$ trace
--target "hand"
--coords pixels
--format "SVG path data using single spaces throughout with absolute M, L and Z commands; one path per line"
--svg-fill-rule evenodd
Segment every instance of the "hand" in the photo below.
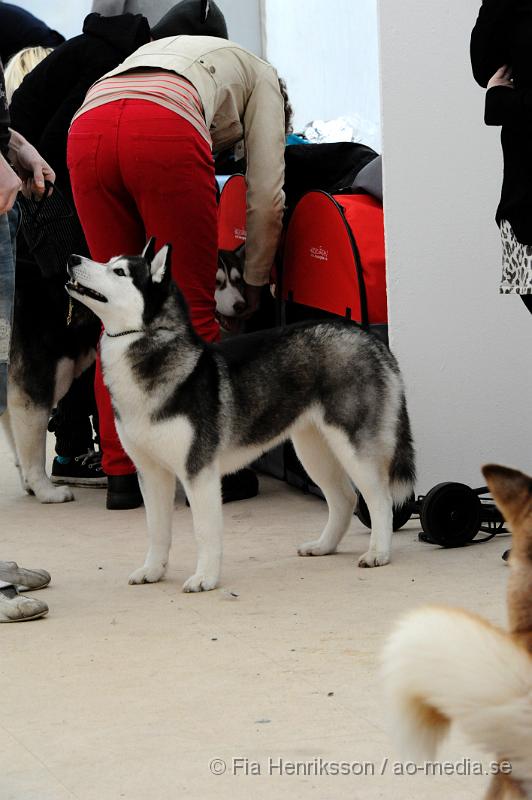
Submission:
M 0 154 L 0 214 L 5 213 L 11 209 L 15 202 L 17 195 L 21 188 L 22 184 L 20 179 L 4 158 Z
M 496 86 L 503 86 L 511 88 L 514 88 L 513 82 L 511 80 L 512 73 L 512 69 L 508 65 L 504 65 L 494 74 L 488 83 L 487 87 L 488 89 L 492 88 Z
M 238 319 L 248 319 L 258 310 L 263 287 L 261 286 L 255 286 L 244 282 L 244 295 L 246 302 L 246 308 L 242 313 L 238 315 Z
M 9 152 L 14 166 L 22 181 L 22 192 L 28 197 L 34 194 L 42 196 L 45 190 L 45 181 L 55 182 L 55 173 L 34 147 L 17 132 L 11 130 L 11 136 L 9 144 Z

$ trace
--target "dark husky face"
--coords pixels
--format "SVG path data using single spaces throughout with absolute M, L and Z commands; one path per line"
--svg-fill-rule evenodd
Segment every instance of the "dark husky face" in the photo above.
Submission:
M 241 245 L 236 251 L 220 250 L 218 256 L 218 267 L 216 277 L 216 289 L 215 293 L 216 311 L 226 317 L 234 317 L 244 311 L 246 307 L 244 292 L 243 270 L 245 255 L 245 245 Z
M 170 263 L 171 247 L 168 243 L 155 254 L 155 239 L 151 238 L 140 256 L 117 256 L 104 264 L 73 254 L 69 261 L 68 272 L 71 279 L 66 285 L 68 293 L 91 309 L 102 321 L 106 329 L 110 332 L 139 329 L 150 323 L 161 308 L 168 294 L 171 277 Z

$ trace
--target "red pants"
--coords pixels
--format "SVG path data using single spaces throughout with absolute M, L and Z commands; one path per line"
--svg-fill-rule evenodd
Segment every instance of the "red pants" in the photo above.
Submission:
M 92 258 L 104 263 L 114 256 L 140 254 L 149 236 L 155 236 L 159 247 L 167 243 L 172 243 L 172 275 L 187 300 L 193 325 L 198 333 L 209 342 L 219 337 L 214 298 L 217 263 L 217 212 L 213 158 L 209 145 L 190 123 L 176 114 L 154 103 L 138 100 L 122 100 L 101 106 L 85 113 L 74 122 L 69 135 L 67 157 L 75 202 Z M 121 475 L 133 473 L 136 469 L 123 450 L 116 432 L 109 394 L 102 380 L 101 364 L 98 357 L 95 387 L 99 415 L 103 470 L 110 475 Z

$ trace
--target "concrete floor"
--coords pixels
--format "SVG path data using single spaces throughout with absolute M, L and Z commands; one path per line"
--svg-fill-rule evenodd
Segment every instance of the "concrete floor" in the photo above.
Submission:
M 466 606 L 497 622 L 504 622 L 506 569 L 500 557 L 508 542 L 502 539 L 464 550 L 446 551 L 418 543 L 416 521 L 395 536 L 393 564 L 376 570 L 358 570 L 355 559 L 366 547 L 368 534 L 356 519 L 337 556 L 309 559 L 298 558 L 295 546 L 319 533 L 327 514 L 323 502 L 262 477 L 260 498 L 226 507 L 225 563 L 221 590 L 199 595 L 182 595 L 180 585 L 193 572 L 195 556 L 190 511 L 181 504 L 176 507 L 172 558 L 166 580 L 156 585 L 127 586 L 128 572 L 142 563 L 146 544 L 144 511 L 105 512 L 103 490 L 77 490 L 75 503 L 45 507 L 21 493 L 16 474 L 0 440 L 0 482 L 1 558 L 50 570 L 54 581 L 42 594 L 51 608 L 48 619 L 0 627 L 0 800 L 159 800 L 225 798 L 283 798 L 431 800 L 481 798 L 485 777 L 397 775 L 392 763 L 399 757 L 389 741 L 377 670 L 378 654 L 387 631 L 401 612 L 429 601 Z M 301 775 L 279 774 L 279 762 L 310 762 L 320 760 L 355 763 L 355 775 L 320 775 L 316 761 Z M 481 758 L 455 731 L 441 755 L 446 761 Z

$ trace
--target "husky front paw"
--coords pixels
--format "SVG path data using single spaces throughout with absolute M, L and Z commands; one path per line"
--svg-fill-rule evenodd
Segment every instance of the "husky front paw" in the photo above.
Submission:
M 385 565 L 390 562 L 390 554 L 382 552 L 383 553 L 368 551 L 359 558 L 358 566 L 362 568 L 371 568 Z
M 50 482 L 49 486 L 32 487 L 28 484 L 26 487 L 26 491 L 31 494 L 34 494 L 39 501 L 44 504 L 62 503 L 69 502 L 74 500 L 74 494 L 68 486 L 64 486 L 56 487 Z
M 135 585 L 158 582 L 164 575 L 166 570 L 166 564 L 157 564 L 155 565 L 145 565 L 131 573 L 128 581 L 130 585 Z
M 211 591 L 211 590 L 215 589 L 218 583 L 218 578 L 209 578 L 202 574 L 198 573 L 190 577 L 183 585 L 183 591 L 188 593 L 195 592 Z
M 298 549 L 298 554 L 301 556 L 321 556 L 330 554 L 335 552 L 335 549 L 322 544 L 319 539 L 302 544 Z

